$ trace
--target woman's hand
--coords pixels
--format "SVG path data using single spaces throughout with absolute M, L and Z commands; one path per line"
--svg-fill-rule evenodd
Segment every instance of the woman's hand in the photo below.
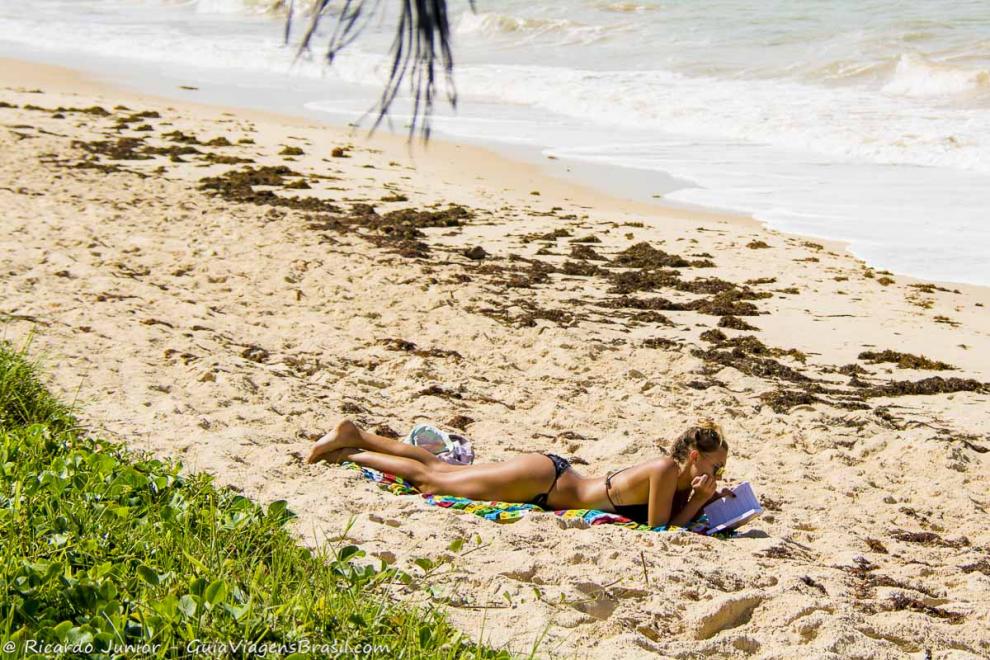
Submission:
M 707 502 L 716 493 L 717 481 L 712 475 L 704 474 L 694 478 L 691 483 L 693 490 L 691 498 L 703 502 Z
M 730 498 L 735 498 L 736 496 L 733 490 L 729 488 L 723 488 L 722 490 L 716 493 L 714 497 L 715 499 Z

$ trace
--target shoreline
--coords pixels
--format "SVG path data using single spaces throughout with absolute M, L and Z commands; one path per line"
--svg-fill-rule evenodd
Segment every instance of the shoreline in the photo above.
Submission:
M 468 186 L 480 178 L 500 177 L 501 191 L 517 203 L 538 203 L 540 199 L 528 194 L 539 187 L 541 196 L 550 196 L 584 207 L 625 214 L 652 215 L 718 223 L 730 222 L 753 227 L 763 227 L 764 223 L 744 214 L 707 209 L 699 206 L 638 201 L 613 195 L 602 189 L 547 173 L 540 159 L 508 158 L 494 145 L 467 142 L 463 143 L 435 137 L 424 147 L 417 136 L 410 145 L 405 134 L 399 135 L 382 129 L 370 136 L 367 131 L 316 118 L 308 114 L 289 114 L 236 105 L 205 103 L 147 92 L 103 80 L 94 72 L 32 61 L 0 57 L 0 85 L 25 84 L 27 78 L 59 85 L 62 89 L 97 95 L 123 95 L 153 103 L 165 103 L 189 111 L 210 114 L 235 111 L 244 118 L 258 118 L 303 127 L 324 129 L 338 137 L 412 158 L 417 166 L 430 168 L 427 174 L 453 178 L 461 185 Z M 829 245 L 840 246 L 842 241 L 829 241 Z M 438 165 L 437 160 L 454 162 Z M 30 71 L 26 75 L 21 71 L 25 67 Z
M 760 229 L 754 222 L 642 207 L 548 178 L 530 195 L 535 169 L 500 159 L 482 149 L 438 143 L 413 158 L 399 137 L 360 143 L 350 134 L 290 117 L 191 106 L 60 78 L 65 72 L 20 66 L 22 91 L 0 90 L 0 253 L 3 338 L 16 342 L 30 339 L 47 358 L 55 392 L 78 392 L 85 425 L 153 454 L 172 457 L 261 503 L 284 499 L 299 516 L 294 530 L 308 545 L 352 541 L 377 560 L 414 570 L 417 556 L 438 557 L 458 539 L 479 539 L 439 583 L 458 599 L 438 604 L 465 633 L 522 653 L 544 632 L 547 652 L 605 658 L 755 654 L 902 657 L 906 649 L 985 654 L 987 529 L 990 374 L 990 289 L 929 284 L 885 277 L 831 245 Z M 741 536 L 726 542 L 690 535 L 636 533 L 612 526 L 579 527 L 541 513 L 505 526 L 381 492 L 345 469 L 301 463 L 311 440 L 344 415 L 382 433 L 399 434 L 422 420 L 467 433 L 482 463 L 525 452 L 557 451 L 590 476 L 659 456 L 667 441 L 699 416 L 722 420 L 732 450 L 727 479 L 752 483 L 768 511 Z
M 411 153 L 416 154 L 429 165 L 438 159 L 455 159 L 467 164 L 467 168 L 453 166 L 438 170 L 436 175 L 453 176 L 469 171 L 483 177 L 496 176 L 521 192 L 533 187 L 580 206 L 648 216 L 690 218 L 717 223 L 729 222 L 756 228 L 768 233 L 816 242 L 833 251 L 844 253 L 876 270 L 881 270 L 851 252 L 851 241 L 782 231 L 744 212 L 660 199 L 638 200 L 631 195 L 622 196 L 614 192 L 616 178 L 657 175 L 673 179 L 669 174 L 573 160 L 565 162 L 547 159 L 536 148 L 515 146 L 481 139 L 456 141 L 443 137 L 433 137 L 425 148 L 417 137 L 413 141 Z M 124 82 L 112 81 L 104 74 L 94 71 L 23 59 L 0 57 L 0 62 L 13 71 L 19 66 L 35 67 L 61 84 L 68 83 L 93 93 L 117 91 L 124 94 L 204 111 L 236 111 L 246 116 L 256 116 L 306 126 L 316 125 L 347 135 L 349 139 L 399 152 L 411 148 L 406 135 L 394 133 L 382 128 L 374 135 L 302 108 L 296 113 L 265 110 L 238 104 L 201 102 L 175 95 L 144 91 Z M 943 287 L 990 289 L 990 284 L 986 285 L 931 279 L 894 271 L 886 271 L 917 283 L 930 282 Z M 471 176 L 460 178 L 461 185 L 469 185 Z M 525 192 L 514 196 L 515 201 L 525 200 Z M 612 182 L 595 184 L 596 179 Z
M 694 185 L 686 181 L 679 183 L 670 173 L 589 162 L 578 159 L 553 160 L 545 156 L 537 146 L 521 146 L 484 138 L 434 137 L 434 142 L 480 150 L 498 160 L 532 168 L 536 179 L 555 181 L 569 187 L 590 190 L 599 201 L 607 199 L 621 207 L 635 202 L 647 216 L 651 214 L 647 209 L 660 209 L 660 214 L 681 212 L 740 222 L 751 222 L 769 232 L 812 240 L 825 244 L 831 249 L 846 252 L 873 268 L 918 282 L 929 282 L 952 287 L 990 287 L 990 282 L 981 284 L 917 275 L 897 269 L 885 269 L 852 252 L 855 239 L 844 239 L 778 228 L 773 221 L 757 219 L 750 211 L 684 202 L 663 198 L 655 199 L 647 191 L 654 187 L 645 183 L 651 176 L 659 177 L 664 194 Z M 167 78 L 174 83 L 174 88 L 163 84 L 142 84 L 136 72 L 115 75 L 103 70 L 100 57 L 88 56 L 86 67 L 67 68 L 60 63 L 46 63 L 44 57 L 21 59 L 14 55 L 12 60 L 71 71 L 109 89 L 169 100 L 174 103 L 188 103 L 192 107 L 237 109 L 269 116 L 309 120 L 338 131 L 350 131 L 356 140 L 367 140 L 366 131 L 351 128 L 347 115 L 336 116 L 283 101 L 275 108 L 265 109 L 250 101 L 234 86 L 211 81 L 192 83 L 200 86 L 193 91 L 179 91 L 183 78 L 173 71 Z M 406 142 L 406 135 L 389 132 L 386 126 L 374 138 L 382 137 L 387 141 Z M 209 99 L 202 101 L 191 100 L 190 96 L 207 95 Z M 142 65 L 148 75 L 155 76 L 153 67 Z M 291 79 L 285 81 L 292 88 Z

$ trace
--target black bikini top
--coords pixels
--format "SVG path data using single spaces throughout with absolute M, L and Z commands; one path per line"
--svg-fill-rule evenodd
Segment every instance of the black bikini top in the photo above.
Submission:
M 642 524 L 648 524 L 648 518 L 649 508 L 648 504 L 626 505 L 613 505 L 617 514 L 635 521 Z

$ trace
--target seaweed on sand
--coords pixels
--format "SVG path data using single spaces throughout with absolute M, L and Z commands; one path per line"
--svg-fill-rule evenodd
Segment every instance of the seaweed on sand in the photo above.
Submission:
M 866 351 L 860 353 L 857 358 L 874 364 L 879 363 L 895 363 L 899 368 L 906 369 L 931 370 L 954 370 L 955 367 L 944 362 L 932 360 L 922 355 L 921 356 L 889 350 L 885 350 L 880 352 Z
M 535 241 L 554 242 L 559 238 L 564 238 L 572 236 L 572 232 L 568 229 L 564 228 L 559 228 L 550 232 L 525 234 L 520 239 L 522 243 L 526 244 Z
M 674 303 L 662 297 L 640 298 L 625 295 L 607 299 L 599 304 L 604 308 L 618 309 L 624 308 L 642 310 L 675 311 L 681 311 L 685 309 L 684 305 L 678 303 Z
M 302 177 L 303 175 L 284 166 L 263 166 L 259 167 L 247 167 L 241 170 L 232 170 L 220 175 L 201 179 L 199 187 L 202 191 L 231 201 L 266 206 L 280 207 L 313 212 L 338 213 L 341 209 L 330 201 L 311 197 L 283 197 L 270 190 L 255 190 L 255 186 L 287 187 L 286 177 Z
M 402 225 L 420 228 L 433 227 L 461 227 L 472 217 L 472 213 L 465 207 L 451 203 L 447 209 L 426 211 L 409 208 L 389 212 L 382 216 L 383 224 Z
M 704 314 L 716 316 L 756 316 L 760 314 L 759 309 L 753 304 L 745 300 L 749 295 L 746 290 L 735 289 L 716 294 L 710 298 L 705 298 L 693 301 L 684 307 Z
M 897 611 L 909 610 L 922 613 L 927 616 L 935 618 L 944 619 L 949 623 L 953 624 L 962 622 L 965 618 L 963 614 L 928 605 L 918 599 L 902 593 L 896 593 L 889 599 L 889 609 Z
M 804 364 L 807 358 L 806 354 L 796 349 L 784 349 L 768 347 L 755 337 L 751 335 L 729 338 L 719 330 L 712 329 L 702 333 L 701 338 L 706 341 L 716 344 L 716 348 L 725 348 L 738 349 L 745 353 L 750 355 L 779 357 L 788 356 Z
M 677 268 L 690 266 L 691 262 L 677 255 L 672 255 L 653 247 L 645 242 L 640 242 L 624 250 L 616 255 L 613 260 L 616 265 L 629 268 L 646 269 Z
M 941 394 L 945 393 L 968 392 L 986 393 L 990 391 L 990 384 L 982 383 L 974 379 L 946 378 L 935 376 L 917 381 L 891 381 L 885 384 L 873 386 L 862 391 L 862 396 L 867 398 Z
M 645 270 L 641 269 L 609 273 L 609 277 L 612 283 L 610 293 L 627 294 L 635 292 L 652 291 L 663 288 L 674 288 L 680 281 L 680 276 L 678 272 L 673 270 Z
M 591 247 L 585 244 L 573 244 L 571 250 L 570 257 L 574 259 L 581 260 L 608 261 L 607 258 L 599 254 Z
M 773 359 L 750 355 L 745 349 L 737 347 L 730 350 L 704 349 L 693 349 L 691 354 L 711 364 L 726 367 L 732 367 L 748 375 L 764 378 L 774 378 L 796 383 L 809 383 L 813 379 Z
M 919 544 L 929 546 L 953 548 L 969 547 L 970 541 L 964 536 L 954 540 L 944 539 L 939 534 L 932 532 L 911 532 L 903 530 L 893 530 L 890 535 L 893 538 L 899 541 Z
M 427 349 L 420 349 L 415 343 L 398 338 L 390 338 L 379 341 L 379 344 L 383 345 L 389 350 L 395 351 L 408 352 L 420 357 L 425 357 L 452 358 L 459 361 L 462 357 L 460 353 L 456 351 L 437 348 Z
M 607 272 L 595 264 L 584 262 L 567 260 L 560 268 L 560 272 L 566 275 L 579 276 L 595 276 Z
M 720 318 L 718 325 L 719 328 L 726 328 L 747 331 L 758 331 L 759 329 L 748 323 L 744 320 L 732 315 L 725 315 Z
M 137 149 L 143 145 L 143 138 L 123 137 L 116 140 L 105 140 L 87 141 L 73 140 L 71 144 L 72 147 L 81 149 L 95 156 L 104 156 L 111 160 L 147 160 L 154 157 Z

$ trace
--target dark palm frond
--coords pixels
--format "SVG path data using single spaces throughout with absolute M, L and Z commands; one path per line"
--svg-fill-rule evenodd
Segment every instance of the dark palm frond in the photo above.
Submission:
M 392 60 L 388 79 L 379 100 L 372 110 L 378 113 L 372 131 L 384 120 L 404 81 L 409 78 L 413 104 L 413 116 L 410 128 L 410 137 L 419 129 L 425 140 L 429 138 L 431 117 L 437 93 L 438 67 L 442 73 L 448 101 L 455 108 L 457 100 L 453 80 L 454 61 L 452 53 L 450 27 L 446 0 L 396 0 L 400 5 L 400 13 L 395 35 L 390 50 Z M 344 0 L 342 8 L 336 14 L 336 22 L 327 47 L 326 58 L 330 64 L 339 52 L 352 43 L 364 30 L 382 6 L 383 0 Z M 300 42 L 299 53 L 307 51 L 318 26 L 329 13 L 330 0 L 314 0 L 310 21 Z M 294 0 L 290 4 L 285 34 L 286 43 L 290 39 Z M 471 10 L 475 8 L 475 0 L 468 0 Z

